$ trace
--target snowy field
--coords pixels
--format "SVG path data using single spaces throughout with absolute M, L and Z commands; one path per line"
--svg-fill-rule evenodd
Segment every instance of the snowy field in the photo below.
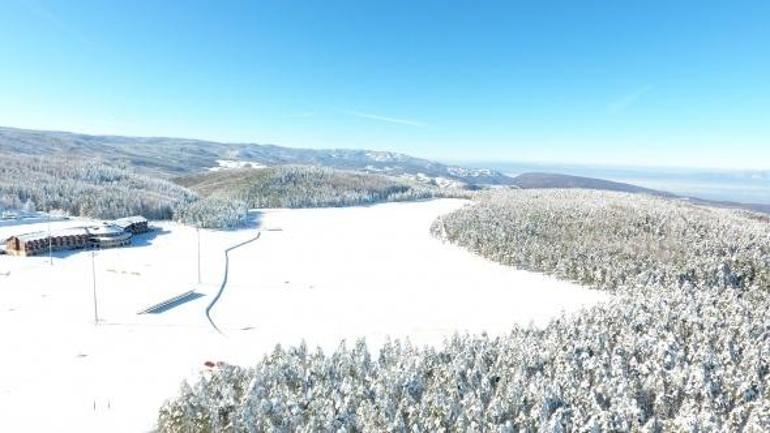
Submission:
M 51 266 L 47 257 L 28 258 L 0 256 L 0 399 L 4 431 L 142 432 L 151 430 L 157 410 L 165 398 L 173 397 L 184 377 L 193 377 L 206 361 L 225 361 L 249 366 L 277 344 L 294 345 L 304 339 L 308 345 L 333 350 L 342 338 L 351 341 L 364 336 L 374 350 L 388 337 L 409 338 L 414 344 L 437 344 L 457 331 L 498 335 L 508 332 L 513 324 L 542 326 L 550 319 L 603 299 L 603 294 L 545 276 L 503 267 L 432 238 L 427 231 L 434 218 L 464 205 L 465 201 L 445 199 L 414 203 L 391 203 L 367 207 L 263 211 L 256 227 L 232 232 L 201 231 L 202 257 L 202 285 L 197 285 L 195 229 L 171 223 L 159 223 L 160 231 L 137 239 L 133 247 L 101 251 L 95 255 L 99 326 L 94 325 L 91 254 L 85 251 L 56 254 Z M 219 288 L 224 270 L 224 249 L 256 235 L 261 230 L 260 239 L 231 252 L 227 287 L 211 314 L 224 335 L 217 334 L 205 317 L 204 310 Z M 206 295 L 160 314 L 137 315 L 138 311 L 164 299 L 191 289 Z M 46 229 L 46 223 L 0 227 L 0 237 Z M 53 229 L 85 224 L 83 220 L 52 222 Z
M 230 169 L 251 168 L 263 168 L 267 166 L 256 162 L 251 161 L 239 160 L 217 160 L 217 166 L 208 168 L 209 171 L 217 171 Z

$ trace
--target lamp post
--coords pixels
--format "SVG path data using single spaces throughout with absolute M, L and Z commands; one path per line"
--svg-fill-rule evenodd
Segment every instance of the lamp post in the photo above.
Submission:
M 91 251 L 92 265 L 92 270 L 93 292 L 94 314 L 94 325 L 97 326 L 99 321 L 98 314 L 97 300 L 96 283 L 95 260 L 95 251 L 93 250 Z
M 197 275 L 198 283 L 200 286 L 201 282 L 201 259 L 200 238 L 200 227 L 196 225 L 197 243 Z
M 51 221 L 50 208 L 47 214 L 47 220 L 48 238 L 49 260 L 50 265 L 53 265 L 52 254 L 52 247 L 51 226 Z

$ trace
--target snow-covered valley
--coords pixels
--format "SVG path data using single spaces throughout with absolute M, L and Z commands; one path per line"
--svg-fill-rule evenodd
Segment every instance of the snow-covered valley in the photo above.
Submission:
M 11 431 L 149 431 L 158 409 L 163 400 L 173 396 L 183 378 L 195 376 L 208 360 L 250 365 L 277 344 L 294 345 L 303 341 L 330 351 L 343 339 L 351 341 L 363 336 L 374 350 L 388 337 L 409 339 L 416 344 L 436 344 L 456 332 L 504 334 L 514 325 L 542 325 L 552 318 L 598 301 L 608 295 L 545 276 L 502 266 L 430 237 L 428 227 L 436 217 L 465 205 L 463 200 L 446 199 L 411 203 L 391 203 L 365 207 L 261 211 L 256 227 L 235 231 L 201 231 L 202 284 L 197 284 L 196 230 L 173 223 L 157 223 L 159 231 L 136 240 L 134 247 L 99 251 L 94 258 L 100 326 L 94 326 L 91 254 L 85 251 L 57 254 L 51 266 L 46 256 L 29 258 L 0 256 L 0 360 L 0 406 L 4 409 L 4 425 Z M 216 333 L 203 312 L 220 287 L 224 269 L 224 249 L 262 232 L 260 239 L 230 252 L 228 283 L 211 316 L 224 334 Z M 204 296 L 159 314 L 136 314 L 155 302 L 192 289 Z M 27 231 L 45 230 L 46 223 L 0 227 L 0 238 Z M 80 220 L 53 222 L 55 228 L 83 224 Z

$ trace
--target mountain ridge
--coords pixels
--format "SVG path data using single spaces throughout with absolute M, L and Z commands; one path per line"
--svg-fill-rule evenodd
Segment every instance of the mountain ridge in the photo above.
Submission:
M 88 156 L 116 164 L 128 164 L 146 173 L 169 178 L 204 171 L 217 166 L 217 161 L 222 159 L 241 160 L 268 165 L 284 165 L 288 164 L 319 165 L 332 168 L 352 170 L 396 176 L 403 175 L 422 175 L 459 181 L 472 185 L 511 185 L 512 178 L 494 170 L 465 168 L 445 164 L 396 152 L 359 149 L 309 149 L 285 147 L 272 144 L 244 143 L 230 143 L 184 138 L 162 137 L 141 137 L 114 135 L 93 135 L 62 131 L 47 131 L 0 127 L 0 152 L 36 155 L 74 154 Z
M 446 164 L 397 152 L 360 149 L 307 149 L 286 147 L 272 144 L 242 143 L 228 143 L 188 138 L 124 136 L 120 135 L 94 135 L 63 131 L 34 130 L 0 126 L 0 153 L 34 156 L 81 156 L 106 162 L 119 167 L 129 166 L 144 174 L 153 175 L 168 179 L 205 172 L 218 166 L 221 160 L 237 160 L 271 166 L 288 165 L 310 165 L 416 179 L 429 178 L 440 184 L 458 182 L 473 186 L 505 186 L 525 189 L 538 188 L 578 188 L 643 193 L 688 201 L 709 206 L 738 208 L 770 214 L 770 205 L 719 200 L 711 200 L 676 194 L 598 178 L 541 172 L 529 172 L 513 177 L 491 169 L 469 168 Z
M 598 178 L 542 172 L 526 172 L 513 177 L 513 186 L 522 189 L 533 189 L 570 188 L 624 192 L 636 194 L 646 194 L 666 198 L 687 201 L 694 204 L 724 208 L 742 209 L 761 213 L 770 214 L 770 205 L 757 203 L 747 203 L 723 200 L 713 200 L 687 195 L 680 195 L 664 191 L 642 187 L 632 184 L 607 180 Z

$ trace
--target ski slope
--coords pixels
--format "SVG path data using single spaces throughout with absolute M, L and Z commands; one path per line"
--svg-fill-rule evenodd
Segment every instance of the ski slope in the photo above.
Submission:
M 446 199 L 411 203 L 391 203 L 365 207 L 261 211 L 258 226 L 236 231 L 201 231 L 202 284 L 197 283 L 196 230 L 173 223 L 156 223 L 162 230 L 137 240 L 131 248 L 98 251 L 94 258 L 99 326 L 94 325 L 92 258 L 89 252 L 58 253 L 52 266 L 46 257 L 27 258 L 0 256 L 0 406 L 3 410 L 3 431 L 141 432 L 151 430 L 158 407 L 176 392 L 181 381 L 198 373 L 206 361 L 221 361 L 249 365 L 277 344 L 294 345 L 302 341 L 332 351 L 343 338 L 351 341 L 364 336 L 374 350 L 387 338 L 409 338 L 413 343 L 436 345 L 455 332 L 483 332 L 496 335 L 508 332 L 513 324 L 541 326 L 551 319 L 601 300 L 606 295 L 538 274 L 506 268 L 430 237 L 428 226 L 438 216 L 468 203 L 461 200 Z M 219 334 L 206 319 L 205 310 L 221 286 L 224 269 L 224 250 L 262 232 L 259 239 L 230 252 L 228 282 L 210 315 L 223 334 Z M 191 289 L 203 296 L 157 314 L 136 314 L 151 305 Z M 0 227 L 0 239 L 18 233 L 46 229 L 46 223 Z M 82 220 L 52 222 L 53 229 L 84 224 Z

